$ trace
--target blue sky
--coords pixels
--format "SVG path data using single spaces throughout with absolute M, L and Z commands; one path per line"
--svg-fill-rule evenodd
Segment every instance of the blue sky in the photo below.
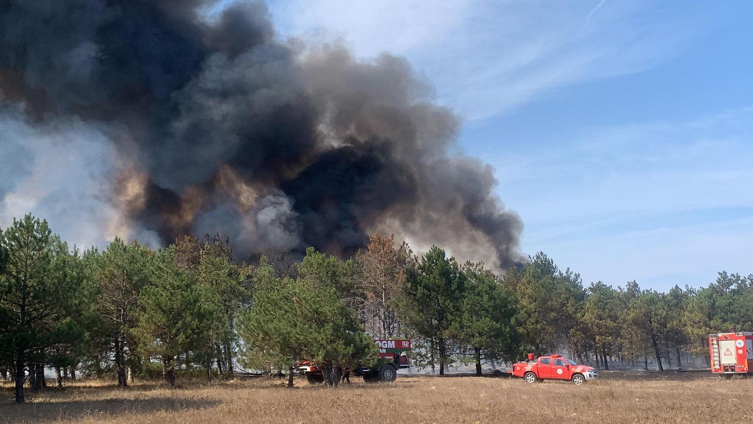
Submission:
M 717 271 L 753 273 L 753 98 L 753 57 L 751 53 L 753 2 L 625 1 L 383 0 L 273 0 L 268 4 L 282 38 L 292 36 L 344 43 L 366 60 L 383 51 L 406 57 L 422 75 L 436 87 L 437 100 L 457 111 L 465 120 L 459 142 L 463 150 L 494 165 L 500 184 L 497 192 L 506 205 L 520 214 L 526 225 L 522 246 L 525 253 L 546 252 L 560 265 L 580 272 L 586 284 L 599 280 L 618 286 L 635 278 L 642 286 L 665 290 L 675 284 L 699 286 L 714 280 Z

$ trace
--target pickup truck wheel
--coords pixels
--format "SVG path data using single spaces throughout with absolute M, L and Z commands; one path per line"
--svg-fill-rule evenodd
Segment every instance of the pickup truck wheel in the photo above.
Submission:
M 391 382 L 395 381 L 397 376 L 397 372 L 394 366 L 390 365 L 383 365 L 379 370 L 379 381 L 384 382 Z
M 572 378 L 572 382 L 576 385 L 580 385 L 584 383 L 585 381 L 585 379 L 583 375 L 581 374 L 575 374 Z
M 538 380 L 534 372 L 527 372 L 524 376 L 525 381 L 528 383 L 536 383 Z

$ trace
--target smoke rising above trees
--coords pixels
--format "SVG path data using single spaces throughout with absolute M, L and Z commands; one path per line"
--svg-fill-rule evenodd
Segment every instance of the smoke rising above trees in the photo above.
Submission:
M 403 59 L 386 54 L 368 61 L 358 60 L 343 47 L 307 45 L 303 40 L 279 41 L 264 3 L 238 2 L 211 16 L 212 1 L 116 0 L 74 0 L 63 2 L 39 0 L 10 0 L 0 5 L 0 129 L 4 136 L 0 167 L 8 170 L 25 143 L 66 145 L 73 158 L 92 150 L 91 144 L 108 154 L 88 174 L 62 180 L 56 193 L 77 192 L 76 200 L 49 201 L 44 193 L 26 199 L 36 213 L 70 217 L 82 210 L 105 211 L 101 231 L 106 240 L 120 236 L 163 245 L 183 234 L 232 233 L 237 255 L 250 256 L 275 248 L 303 252 L 308 245 L 330 254 L 349 256 L 367 245 L 369 232 L 391 232 L 418 245 L 441 244 L 462 259 L 481 260 L 503 270 L 524 260 L 517 247 L 522 224 L 516 213 L 506 210 L 494 191 L 496 183 L 491 166 L 457 152 L 455 141 L 460 120 L 452 111 L 433 102 L 432 88 Z M 0 184 L 0 218 L 29 212 L 9 209 L 8 199 L 23 184 L 46 184 L 33 175 L 50 171 L 27 166 Z M 33 161 L 42 161 L 45 149 L 37 149 Z

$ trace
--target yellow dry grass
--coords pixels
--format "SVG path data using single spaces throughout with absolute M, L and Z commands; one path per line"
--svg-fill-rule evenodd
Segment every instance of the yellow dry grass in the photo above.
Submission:
M 309 386 L 303 381 L 297 381 L 297 389 L 286 389 L 280 380 L 249 380 L 211 385 L 189 384 L 177 389 L 170 389 L 157 384 L 139 384 L 123 391 L 100 383 L 81 383 L 63 390 L 49 389 L 31 397 L 26 405 L 11 404 L 12 393 L 7 385 L 3 389 L 0 405 L 0 422 L 19 423 L 143 423 L 147 424 L 242 423 L 493 423 L 501 422 L 522 423 L 624 423 L 643 422 L 700 423 L 733 421 L 753 423 L 753 379 L 724 381 L 702 374 L 686 378 L 613 373 L 600 380 L 577 386 L 562 382 L 546 382 L 529 385 L 518 379 L 459 377 L 401 377 L 393 384 L 365 384 L 359 381 L 336 389 Z

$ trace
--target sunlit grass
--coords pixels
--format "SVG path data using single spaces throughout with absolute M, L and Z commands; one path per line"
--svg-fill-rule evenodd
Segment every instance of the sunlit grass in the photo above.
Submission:
M 748 422 L 753 420 L 753 412 L 747 412 L 753 397 L 753 380 L 721 381 L 706 374 L 674 377 L 655 374 L 635 375 L 607 374 L 604 379 L 578 386 L 562 382 L 548 382 L 529 385 L 518 379 L 459 377 L 400 377 L 395 384 L 366 384 L 354 378 L 354 383 L 335 389 L 309 385 L 298 379 L 296 389 L 285 389 L 283 380 L 266 379 L 226 382 L 214 385 L 183 383 L 177 390 L 153 383 L 138 383 L 125 390 L 119 390 L 103 382 L 77 382 L 62 390 L 49 389 L 30 396 L 27 405 L 13 405 L 11 388 L 5 383 L 0 411 L 0 422 L 24 423 L 55 422 L 86 423 L 94 422 L 115 423 L 273 423 L 379 423 L 402 422 L 411 423 L 456 422 L 460 423 L 493 422 L 528 423 L 555 422 L 619 423 L 636 422 L 696 422 L 725 421 Z

